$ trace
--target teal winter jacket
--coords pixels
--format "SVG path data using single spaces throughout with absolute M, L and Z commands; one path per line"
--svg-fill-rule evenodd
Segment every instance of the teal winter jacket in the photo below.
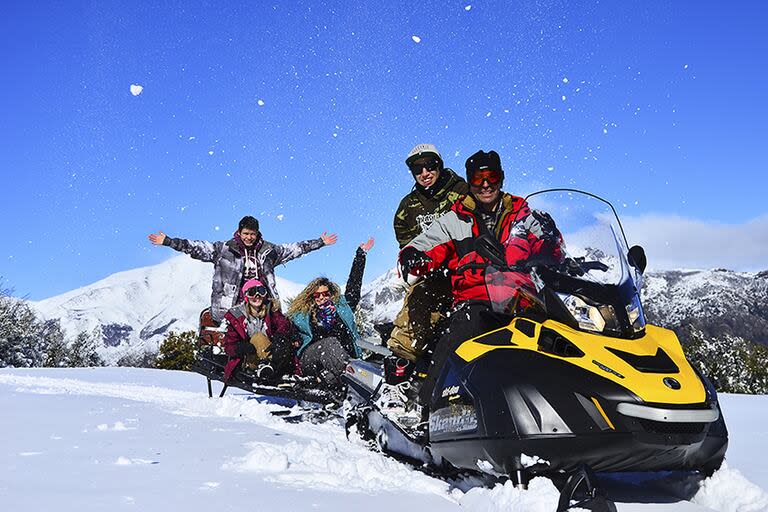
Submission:
M 360 357 L 362 353 L 357 342 L 360 338 L 354 316 L 354 310 L 360 301 L 361 295 L 362 280 L 365 266 L 366 254 L 362 249 L 358 248 L 351 268 L 344 295 L 334 302 L 337 313 L 351 335 L 352 349 L 355 357 Z M 307 346 L 311 344 L 314 338 L 310 313 L 297 313 L 289 318 L 298 329 L 302 342 L 297 353 L 299 357 Z
M 352 335 L 353 348 L 355 357 L 361 357 L 361 350 L 357 343 L 360 338 L 354 318 L 354 313 L 352 309 L 344 296 L 341 296 L 338 301 L 334 303 L 337 313 L 346 327 Z M 313 341 L 313 335 L 310 320 L 310 315 L 307 313 L 296 313 L 291 319 L 298 330 L 302 341 L 297 353 L 300 357 L 302 352 Z

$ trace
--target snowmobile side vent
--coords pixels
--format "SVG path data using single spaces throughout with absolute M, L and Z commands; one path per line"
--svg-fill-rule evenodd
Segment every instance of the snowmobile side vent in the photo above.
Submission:
M 502 330 L 495 331 L 474 340 L 474 341 L 485 345 L 502 346 L 517 345 L 512 342 L 512 331 L 505 329 L 500 329 Z
M 651 356 L 645 356 L 633 354 L 609 347 L 606 347 L 606 349 L 623 360 L 635 369 L 644 373 L 653 373 L 676 374 L 680 371 L 678 367 L 661 347 L 658 347 L 655 355 Z
M 593 397 L 589 399 L 579 393 L 574 393 L 578 401 L 596 425 L 602 430 L 615 430 L 615 427 L 606 414 L 599 402 Z
M 570 341 L 557 332 L 548 328 L 542 327 L 538 341 L 538 350 L 562 357 L 582 357 L 586 354 Z
M 515 323 L 515 328 L 530 338 L 533 338 L 535 335 L 535 324 L 530 321 L 522 319 L 518 319 Z

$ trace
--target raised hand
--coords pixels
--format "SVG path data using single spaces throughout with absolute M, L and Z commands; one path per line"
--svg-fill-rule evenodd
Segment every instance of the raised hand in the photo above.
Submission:
M 161 231 L 157 232 L 159 233 L 155 233 L 148 235 L 148 238 L 151 243 L 155 245 L 163 245 L 164 242 L 167 237 L 165 233 Z
M 326 246 L 335 244 L 337 241 L 338 237 L 335 233 L 327 234 L 327 232 L 323 232 L 320 237 Z
M 374 244 L 374 239 L 375 238 L 371 237 L 366 242 L 362 243 L 359 247 L 364 251 L 367 253 L 373 246 Z

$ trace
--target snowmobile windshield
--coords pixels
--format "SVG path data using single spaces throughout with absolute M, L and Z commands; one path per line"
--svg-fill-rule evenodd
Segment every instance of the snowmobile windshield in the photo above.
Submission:
M 566 323 L 578 329 L 622 337 L 635 337 L 644 330 L 645 321 L 639 296 L 642 281 L 641 270 L 633 265 L 623 229 L 612 205 L 595 195 L 573 189 L 554 189 L 533 193 L 526 198 L 528 208 L 520 211 L 504 244 L 497 244 L 496 253 L 488 250 L 490 264 L 486 274 L 486 284 L 495 310 L 513 314 L 522 307 L 535 309 L 549 317 Z
M 608 285 L 618 285 L 630 279 L 640 286 L 641 274 L 629 264 L 628 257 L 629 248 L 620 222 L 612 205 L 599 197 L 581 191 L 557 189 L 533 193 L 526 198 L 529 208 L 535 212 L 546 212 L 551 218 L 562 237 L 561 247 L 565 262 L 562 266 L 548 265 L 551 270 L 593 283 Z

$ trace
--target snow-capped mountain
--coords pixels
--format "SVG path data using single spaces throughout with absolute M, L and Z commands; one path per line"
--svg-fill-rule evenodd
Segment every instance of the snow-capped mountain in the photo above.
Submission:
M 768 345 L 768 271 L 758 272 L 737 272 L 721 269 L 707 270 L 677 270 L 649 272 L 644 277 L 641 295 L 648 319 L 651 323 L 673 329 L 692 324 L 709 337 L 721 336 L 726 333 L 743 339 Z M 402 305 L 404 290 L 396 271 L 392 269 L 363 287 L 361 306 L 367 310 L 374 323 L 392 321 Z
M 177 256 L 159 264 L 117 273 L 87 286 L 37 302 L 32 303 L 45 319 L 59 318 L 68 336 L 75 336 L 78 332 L 98 330 L 102 336 L 104 347 L 102 354 L 106 361 L 113 362 L 129 351 L 157 350 L 159 344 L 169 332 L 197 331 L 199 312 L 210 304 L 211 285 L 213 270 L 212 264 L 197 261 L 185 256 Z M 277 287 L 283 301 L 292 297 L 302 289 L 303 285 L 277 277 Z
M 196 330 L 199 312 L 209 303 L 212 265 L 196 261 L 186 256 L 178 256 L 157 265 L 117 273 L 95 283 L 33 304 L 45 318 L 60 318 L 64 328 L 71 337 L 82 331 L 100 330 L 105 347 L 101 353 L 111 363 L 128 351 L 156 350 L 159 344 L 170 331 Z M 768 345 L 768 272 L 750 273 L 716 269 L 712 270 L 668 271 L 650 272 L 645 276 L 642 296 L 649 321 L 670 328 L 677 328 L 692 324 L 708 336 L 715 337 L 725 333 Z M 401 307 L 405 290 L 394 268 L 363 285 L 361 305 L 373 323 L 392 321 Z M 302 289 L 303 285 L 277 277 L 278 288 L 284 301 L 293 297 Z
M 363 286 L 360 307 L 368 312 L 370 320 L 375 324 L 392 321 L 401 309 L 406 289 L 403 280 L 399 277 L 396 269 L 392 268 L 372 281 Z
M 711 338 L 728 334 L 768 346 L 768 271 L 756 273 L 746 272 L 735 272 L 723 269 L 708 270 L 680 270 L 649 273 L 643 288 L 643 301 L 649 321 L 671 328 L 694 326 Z

